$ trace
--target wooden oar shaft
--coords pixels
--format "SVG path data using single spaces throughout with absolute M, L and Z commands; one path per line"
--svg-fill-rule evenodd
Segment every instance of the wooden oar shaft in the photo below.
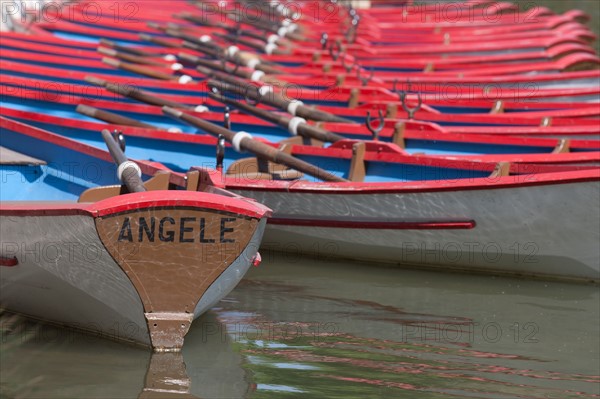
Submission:
M 224 28 L 229 26 L 221 22 L 216 22 L 211 18 L 204 17 L 195 15 L 188 12 L 185 12 L 173 15 L 177 18 L 180 18 L 199 26 L 206 26 L 219 28 L 226 29 Z
M 131 63 L 150 65 L 163 67 L 167 67 L 165 63 L 146 58 L 146 57 L 128 53 L 119 51 L 115 49 L 104 47 L 98 47 L 97 50 L 100 53 L 109 57 L 117 58 Z
M 123 184 L 125 184 L 130 192 L 144 192 L 146 189 L 140 176 L 138 174 L 140 168 L 131 161 L 129 161 L 121 149 L 119 145 L 114 139 L 110 132 L 105 128 L 101 133 L 111 155 L 121 171 L 119 178 L 120 178 Z
M 281 95 L 272 91 L 264 95 L 261 95 L 258 88 L 251 84 L 241 81 L 232 84 L 219 82 L 211 79 L 208 84 L 215 87 L 222 92 L 230 92 L 241 96 L 250 98 L 255 101 L 262 102 L 289 112 L 293 111 L 294 116 L 298 116 L 303 118 L 317 121 L 345 123 L 355 123 L 348 119 L 342 118 L 330 113 L 305 106 L 301 102 L 296 100 L 292 101 L 284 99 Z M 218 79 L 220 75 L 214 75 Z
M 216 70 L 222 70 L 220 63 L 218 61 L 201 58 L 196 56 L 185 53 L 178 53 L 177 56 L 181 61 L 190 64 L 198 66 L 204 66 L 204 67 Z
M 156 57 L 157 55 L 149 52 L 131 47 L 120 45 L 110 40 L 103 38 L 101 38 L 99 42 L 101 44 L 121 52 L 125 52 L 136 55 L 142 57 Z
M 228 41 L 237 42 L 243 45 L 254 49 L 259 51 L 266 52 L 267 46 L 265 43 L 248 40 L 228 34 L 215 33 L 214 35 Z M 280 55 L 286 55 L 290 53 L 289 51 L 280 49 L 280 48 L 276 46 L 271 49 L 269 54 Z
M 253 69 L 262 71 L 268 74 L 281 74 L 284 72 L 271 65 L 265 63 L 257 54 L 240 50 L 236 55 L 232 57 L 228 54 L 226 55 L 227 61 L 234 63 L 239 62 L 245 66 L 253 65 Z M 203 53 L 212 58 L 219 58 L 220 54 L 227 52 L 224 48 L 216 49 L 207 49 L 190 42 L 184 41 L 182 47 Z M 185 53 L 181 53 L 177 56 L 181 59 L 185 59 L 188 62 L 194 64 L 196 59 L 207 61 L 207 60 Z M 201 65 L 201 62 L 197 62 L 196 65 Z
M 232 84 L 238 84 L 239 82 L 243 82 L 242 80 L 237 78 L 233 76 L 217 70 L 206 68 L 202 66 L 195 67 L 197 71 L 206 76 L 212 78 Z
M 248 114 L 250 114 L 275 124 L 285 129 L 292 129 L 291 124 L 297 122 L 292 122 L 292 118 L 266 110 L 258 108 L 249 104 L 239 102 L 229 98 L 219 95 L 213 93 L 209 93 L 209 97 L 243 111 Z M 313 138 L 320 141 L 327 142 L 335 142 L 344 139 L 344 137 L 320 128 L 304 123 L 298 123 L 294 128 L 297 133 L 298 134 L 304 137 Z
M 134 88 L 130 86 L 124 86 L 112 83 L 107 83 L 105 86 L 106 90 L 110 91 L 114 93 L 122 95 L 126 97 L 134 99 L 147 104 L 159 106 L 168 106 L 172 107 L 181 108 L 191 109 L 192 108 L 184 104 L 159 97 L 137 88 Z
M 203 41 L 199 38 L 173 29 L 167 29 L 165 32 L 167 35 L 178 38 L 193 43 L 202 48 L 213 49 L 219 49 L 219 46 L 211 41 Z
M 157 37 L 149 35 L 150 34 L 141 33 L 143 34 L 139 34 L 140 39 L 144 41 L 150 42 L 164 47 L 173 48 L 180 48 L 180 45 L 171 42 L 162 38 Z
M 182 46 L 188 48 L 201 52 L 210 56 L 217 58 L 219 52 L 225 52 L 226 48 L 212 41 L 209 34 L 209 41 L 203 41 L 201 39 L 199 43 L 197 40 L 189 41 L 184 39 Z M 196 25 L 216 27 L 222 29 L 227 32 L 236 32 L 238 28 L 221 22 L 209 21 L 209 18 L 201 17 L 185 13 L 174 15 Z M 245 66 L 249 61 L 255 59 L 259 60 L 260 64 L 256 65 L 255 69 L 261 70 L 266 73 L 276 74 L 277 73 L 283 73 L 274 67 L 269 67 L 265 64 L 273 64 L 260 59 L 257 54 L 244 51 L 239 51 L 236 55 L 240 57 Z M 269 40 L 263 34 L 241 29 L 240 34 L 264 41 Z M 236 43 L 238 38 L 235 37 L 229 42 Z M 228 60 L 235 61 L 228 54 Z M 181 37 L 179 33 L 176 34 Z
M 130 126 L 144 128 L 155 128 L 154 126 L 143 122 L 138 121 L 134 119 L 122 116 L 117 114 L 81 104 L 77 106 L 76 111 L 81 114 L 100 120 L 113 124 Z
M 230 10 L 225 10 L 220 7 L 217 7 L 216 11 L 220 13 L 226 17 L 232 19 L 233 21 L 240 22 L 247 25 L 252 26 L 259 29 L 266 30 L 272 32 L 277 32 L 278 24 L 273 21 L 258 17 L 253 16 L 251 17 L 244 12 L 230 12 Z
M 347 182 L 348 180 L 339 177 L 323 169 L 294 157 L 275 148 L 248 137 L 241 136 L 239 140 L 239 148 L 252 153 L 257 156 L 272 162 L 285 165 L 296 170 L 325 181 L 336 182 Z M 163 107 L 163 112 L 170 116 L 183 121 L 215 136 L 222 135 L 227 140 L 232 143 L 238 138 L 234 137 L 239 134 L 217 125 L 211 123 L 169 107 Z
M 277 11 L 277 21 L 269 18 L 265 19 L 255 15 L 247 15 L 247 12 L 230 13 L 230 12 L 219 8 L 218 11 L 231 19 L 256 28 L 262 30 L 273 33 L 279 33 L 279 29 L 282 27 L 281 22 L 282 24 L 283 15 Z M 305 36 L 295 32 L 287 31 L 283 36 L 294 41 L 302 41 L 306 40 Z M 254 8 L 256 6 L 254 2 L 252 2 Z M 269 12 L 268 15 L 272 15 Z
M 186 41 L 182 41 L 181 48 L 185 48 L 200 52 L 209 56 L 213 58 L 218 58 L 219 54 L 219 50 L 215 49 L 212 49 L 200 46 L 194 43 Z
M 221 38 L 227 41 L 233 42 L 236 41 L 241 44 L 254 49 L 262 51 L 264 48 L 264 44 L 249 40 L 240 37 L 236 37 L 230 34 L 214 33 L 213 35 L 217 37 Z
M 184 53 L 179 53 L 178 56 L 182 61 L 193 64 L 226 74 L 231 77 L 235 76 L 240 78 L 282 86 L 286 85 L 287 83 L 276 78 L 276 77 L 265 75 L 265 73 L 261 71 L 257 72 L 252 70 L 235 69 L 233 72 L 226 69 L 221 62 L 205 59 Z
M 179 76 L 176 76 L 134 64 L 123 62 L 110 58 L 103 58 L 102 61 L 108 65 L 124 70 L 132 72 L 138 74 L 162 80 L 177 80 Z

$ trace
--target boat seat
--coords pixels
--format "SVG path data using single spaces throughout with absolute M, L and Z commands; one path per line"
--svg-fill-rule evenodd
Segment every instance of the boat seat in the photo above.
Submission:
M 504 113 L 505 106 L 503 101 L 501 100 L 497 100 L 494 104 L 494 105 L 490 111 L 490 114 L 500 114 Z
M 348 103 L 348 108 L 352 108 L 351 109 L 355 108 L 359 105 L 360 99 L 360 90 L 356 88 L 352 88 L 350 92 L 350 95 Z
M 361 141 L 353 144 L 352 149 L 352 156 L 348 179 L 353 182 L 364 182 L 366 174 L 366 167 L 364 159 L 366 150 L 366 144 Z
M 259 159 L 252 157 L 240 159 L 231 164 L 226 172 L 226 176 L 230 178 L 238 178 L 256 180 L 296 180 L 302 178 L 304 174 L 303 173 L 287 167 L 287 166 Z
M 499 177 L 508 176 L 510 175 L 510 166 L 511 166 L 509 162 L 499 162 L 495 167 L 494 171 L 490 174 L 489 178 L 495 178 Z
M 35 158 L 29 156 L 12 150 L 4 147 L 0 146 L 0 164 L 5 165 L 46 165 L 48 162 Z
M 403 149 L 407 148 L 406 147 L 404 136 L 404 134 L 406 126 L 404 122 L 400 122 L 396 124 L 395 124 L 393 133 L 392 138 L 392 143 L 396 144 L 398 146 Z
M 86 202 L 95 202 L 112 197 L 128 193 L 126 186 L 122 185 L 113 185 L 109 186 L 95 187 L 84 191 L 80 196 L 78 200 L 79 203 Z M 166 190 L 170 189 L 170 181 L 171 173 L 166 171 L 158 171 L 152 178 L 143 183 L 147 191 Z
M 233 162 L 226 171 L 226 176 L 230 178 L 237 178 L 255 180 L 296 180 L 302 178 L 304 174 L 300 172 L 283 165 L 254 157 L 248 157 Z M 283 142 L 280 146 L 278 150 L 290 154 L 292 149 L 295 139 Z
M 561 139 L 553 150 L 552 153 L 557 153 L 555 154 L 562 153 L 566 153 L 570 152 L 570 140 L 568 139 Z

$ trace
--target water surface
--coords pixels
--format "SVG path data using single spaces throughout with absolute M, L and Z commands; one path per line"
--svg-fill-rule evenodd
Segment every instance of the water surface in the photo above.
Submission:
M 0 386 L 5 397 L 70 398 L 113 398 L 164 397 L 169 391 L 178 397 L 221 398 L 292 398 L 305 396 L 335 398 L 413 398 L 419 393 L 428 398 L 600 398 L 599 287 L 595 286 L 395 269 L 356 263 L 332 262 L 270 254 L 260 267 L 253 268 L 245 280 L 215 308 L 193 324 L 181 355 L 153 355 L 143 350 L 65 330 L 16 321 L 5 315 L 2 320 L 1 369 Z

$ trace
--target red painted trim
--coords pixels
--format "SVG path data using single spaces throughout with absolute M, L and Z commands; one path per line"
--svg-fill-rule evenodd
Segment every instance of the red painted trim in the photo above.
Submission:
M 350 229 L 364 229 L 387 230 L 427 230 L 460 229 L 473 229 L 476 225 L 475 220 L 437 221 L 371 221 L 349 220 L 313 219 L 281 218 L 277 216 L 268 220 L 268 224 L 277 225 L 307 227 L 339 228 Z
M 48 114 L 36 113 L 12 109 L 0 106 L 0 113 L 5 116 L 19 118 L 62 126 L 70 127 L 81 130 L 88 130 L 90 134 L 95 134 L 103 129 L 115 127 L 128 136 L 149 138 L 161 140 L 165 140 L 208 145 L 214 146 L 216 142 L 216 138 L 212 136 L 204 134 L 180 133 L 174 133 L 163 130 L 140 128 L 122 125 L 107 124 L 52 116 Z M 222 123 L 222 114 L 207 112 L 201 114 L 203 119 L 217 123 Z M 232 113 L 232 123 L 246 123 L 247 116 L 245 115 Z M 262 139 L 257 137 L 258 141 Z M 227 147 L 230 144 L 226 143 Z
M 369 183 L 318 183 L 302 181 L 268 181 L 244 180 L 237 178 L 225 178 L 225 189 L 244 192 L 263 192 L 267 191 L 276 192 L 286 192 L 298 194 L 307 193 L 316 194 L 339 195 L 392 194 L 407 194 L 433 192 L 448 192 L 482 190 L 489 190 L 563 184 L 571 184 L 600 181 L 600 168 L 586 170 L 548 173 L 536 173 L 495 178 L 483 178 L 436 181 Z
M 1 256 L 0 257 L 0 266 L 7 267 L 13 267 L 18 265 L 18 259 L 15 257 L 9 258 Z
M 555 117 L 552 122 L 554 126 L 570 126 L 579 127 L 583 126 L 587 129 L 598 129 L 598 120 L 593 118 L 556 117 L 560 112 L 565 116 L 573 112 L 589 113 L 589 110 L 556 110 L 545 113 L 538 112 L 522 115 L 511 113 L 505 115 L 495 114 L 446 114 L 422 113 L 422 119 L 431 122 L 478 123 L 505 125 L 522 125 L 539 127 L 543 119 L 550 115 Z M 84 104 L 100 108 L 111 109 L 126 107 L 136 112 L 152 114 L 161 114 L 160 108 L 141 104 L 135 104 L 116 101 L 114 94 L 111 100 L 98 99 L 75 96 L 71 93 L 60 94 L 50 93 L 33 89 L 21 90 L 10 86 L 0 85 L 1 90 L 3 95 L 42 101 L 51 101 L 75 105 Z M 361 108 L 350 109 L 336 106 L 319 106 L 319 108 L 337 115 L 348 117 L 362 117 L 366 116 L 366 110 Z M 198 98 L 189 96 L 166 95 L 163 97 L 187 104 L 198 104 Z M 400 110 L 396 119 L 386 119 L 385 125 L 387 129 L 393 129 L 396 124 L 406 119 L 406 112 Z M 245 120 L 257 125 L 264 125 L 268 123 L 248 115 L 246 120 L 240 116 L 240 120 Z M 0 59 L 0 67 L 4 67 L 6 61 Z M 115 81 L 115 77 L 108 77 L 108 80 Z M 201 91 L 201 85 L 194 86 Z M 91 92 L 98 92 L 94 87 Z M 205 103 L 211 105 L 210 101 Z
M 0 127 L 11 130 L 19 133 L 25 135 L 70 149 L 79 152 L 83 153 L 89 156 L 107 161 L 112 162 L 112 158 L 108 152 L 64 137 L 59 135 L 54 134 L 41 129 L 0 116 Z
M 271 215 L 270 209 L 252 200 L 248 200 L 238 196 L 229 197 L 210 193 L 179 190 L 175 191 L 152 191 L 141 193 L 124 194 L 93 203 L 21 201 L 15 202 L 8 201 L 0 202 L 0 215 L 5 216 L 68 216 L 79 215 L 93 217 L 104 217 L 130 211 L 148 208 L 171 207 L 186 207 L 207 209 L 238 214 L 254 218 L 263 218 Z
M 0 116 L 0 127 L 7 129 L 44 141 L 88 155 L 88 156 L 104 160 L 105 161 L 114 162 L 108 151 L 103 150 L 96 147 L 90 146 L 41 129 Z M 135 160 L 144 174 L 148 176 L 152 176 L 161 170 L 167 169 L 159 163 Z M 182 174 L 172 172 L 172 182 L 181 186 L 185 186 L 184 177 Z
M 519 115 L 514 113 L 489 115 L 479 114 L 438 115 L 421 112 L 426 115 L 428 120 L 439 120 L 481 122 L 484 117 L 487 123 L 539 125 L 539 118 L 549 116 L 545 114 L 532 116 L 533 122 L 524 115 Z M 515 90 L 504 88 L 501 94 L 493 97 L 512 99 L 534 98 L 538 99 L 568 96 L 595 95 L 600 93 L 597 88 L 553 89 L 541 89 L 531 93 L 526 90 L 520 89 Z M 490 95 L 483 93 L 483 87 L 487 87 L 494 83 L 488 83 L 475 91 L 442 83 L 437 83 L 432 85 L 420 85 L 415 88 L 424 93 L 423 98 L 427 103 L 429 96 L 437 100 L 440 96 L 439 89 L 441 84 L 446 96 L 452 97 L 456 91 L 457 99 L 490 99 Z M 43 76 L 67 76 L 73 79 L 83 80 L 90 73 L 31 65 L 30 61 L 17 62 L 0 59 L 0 66 L 5 70 L 12 70 L 37 74 Z M 100 74 L 93 75 L 113 82 L 139 85 L 146 88 L 159 87 L 177 89 L 184 87 L 188 89 L 195 88 L 202 92 L 206 91 L 202 83 L 190 84 L 183 86 L 177 83 L 152 79 Z M 315 100 L 347 102 L 349 93 L 353 86 L 347 85 L 327 91 L 304 88 L 293 94 L 302 100 Z M 375 103 L 385 99 L 391 102 L 397 102 L 397 96 L 383 87 L 361 87 L 361 101 L 368 103 Z M 342 107 L 324 107 L 320 108 L 341 116 L 364 116 L 366 111 L 362 108 L 350 109 Z M 179 96 L 176 101 L 192 104 L 198 104 L 198 99 L 193 96 Z M 586 121 L 578 118 L 571 121 L 563 121 L 558 119 L 552 122 L 556 125 L 567 124 L 581 124 Z M 399 117 L 404 117 L 404 113 L 400 110 Z M 311 78 L 310 84 L 314 84 L 315 78 Z M 554 116 L 560 116 L 556 112 Z
M 176 82 L 157 80 L 143 77 L 125 76 L 95 73 L 67 70 L 60 68 L 43 67 L 30 64 L 26 62 L 19 62 L 0 59 L 0 67 L 5 71 L 14 71 L 35 74 L 42 76 L 54 77 L 59 76 L 66 78 L 83 81 L 86 76 L 95 76 L 112 82 L 133 85 L 138 85 L 142 87 L 155 87 L 181 90 L 184 86 Z M 185 85 L 185 88 L 192 90 L 198 86 L 191 83 Z
M 20 201 L 16 202 L 8 201 L 0 202 L 0 215 L 5 216 L 77 216 L 77 215 L 93 217 L 93 213 L 87 209 L 88 204 L 84 204 L 72 202 L 38 201 Z
M 600 162 L 599 152 L 588 152 L 557 154 L 548 154 L 510 155 L 454 156 L 450 155 L 444 156 L 408 156 L 398 147 L 390 143 L 367 141 L 367 152 L 364 158 L 368 161 L 377 161 L 421 165 L 445 168 L 458 168 L 462 169 L 492 171 L 496 163 L 503 160 L 522 163 Z M 121 126 L 119 128 L 123 133 L 129 136 L 161 140 L 167 140 L 200 145 L 214 145 L 216 139 L 211 136 L 201 135 L 192 135 Z M 294 155 L 309 155 L 321 157 L 325 163 L 331 157 L 350 159 L 352 144 L 356 141 L 348 140 L 343 140 L 326 149 L 308 146 L 293 146 Z M 0 108 L 0 112 L 6 110 L 6 116 L 21 117 L 25 116 L 35 120 L 69 126 L 79 129 L 90 129 L 90 134 L 111 126 L 92 122 L 84 122 L 15 110 Z M 534 170 L 538 173 L 558 171 L 553 167 L 552 168 L 542 165 L 536 165 L 534 169 L 526 169 L 526 174 Z M 512 173 L 519 173 L 519 166 L 515 166 Z M 273 143 L 267 143 L 273 146 L 278 145 Z M 557 142 L 550 139 L 553 144 Z
M 202 208 L 231 213 L 257 218 L 261 218 L 270 215 L 271 211 L 266 207 L 256 202 L 235 197 L 228 197 L 214 194 L 189 191 L 147 191 L 149 192 L 127 194 L 116 196 L 88 205 L 87 209 L 91 211 L 98 217 L 110 216 L 125 212 L 147 208 L 174 207 L 183 207 Z

